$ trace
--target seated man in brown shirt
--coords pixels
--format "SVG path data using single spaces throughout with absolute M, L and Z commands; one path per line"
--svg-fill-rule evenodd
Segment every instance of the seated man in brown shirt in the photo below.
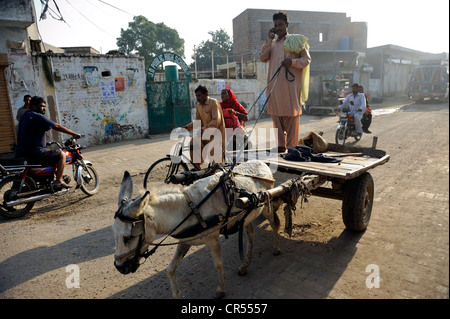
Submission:
M 208 89 L 204 86 L 199 86 L 195 91 L 197 101 L 196 112 L 196 120 L 184 127 L 191 132 L 196 126 L 196 121 L 201 121 L 201 139 L 200 148 L 197 147 L 195 136 L 191 142 L 191 161 L 199 165 L 205 161 L 210 162 L 223 163 L 224 159 L 225 133 L 225 124 L 221 106 L 217 100 L 208 96 Z M 205 154 L 203 152 L 206 145 L 207 147 Z

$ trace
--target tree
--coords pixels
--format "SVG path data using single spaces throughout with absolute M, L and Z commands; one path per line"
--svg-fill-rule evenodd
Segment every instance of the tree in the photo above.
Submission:
M 226 58 L 227 52 L 229 55 L 229 62 L 235 61 L 232 55 L 232 50 L 233 46 L 231 38 L 226 32 L 225 30 L 221 29 L 220 30 L 207 32 L 212 38 L 211 40 L 203 41 L 196 47 L 196 53 L 197 69 L 200 71 L 204 71 L 211 70 L 212 60 L 211 52 L 212 53 L 211 47 L 213 48 L 214 58 L 214 69 L 217 65 L 226 63 Z M 193 55 L 192 59 L 196 58 Z M 193 63 L 190 68 L 193 68 Z
M 116 43 L 120 52 L 127 54 L 137 54 L 144 57 L 146 70 L 148 69 L 150 63 L 155 56 L 164 52 L 172 52 L 184 58 L 184 40 L 179 37 L 178 32 L 162 23 L 155 24 L 143 16 L 134 16 L 133 22 L 129 22 L 127 30 L 121 29 L 121 34 Z

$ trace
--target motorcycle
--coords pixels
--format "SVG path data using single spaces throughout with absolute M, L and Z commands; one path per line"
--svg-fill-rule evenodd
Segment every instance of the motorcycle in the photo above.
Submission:
M 339 115 L 338 125 L 336 131 L 335 139 L 335 143 L 338 144 L 344 145 L 346 140 L 350 137 L 354 137 L 357 142 L 361 139 L 361 135 L 357 133 L 356 128 L 354 121 L 354 115 L 350 114 L 350 110 L 348 107 L 344 107 L 341 111 Z
M 34 164 L 25 158 L 14 158 L 10 159 L 0 159 L 0 215 L 6 218 L 15 218 L 22 217 L 30 211 L 36 202 L 52 196 L 56 196 L 65 194 L 71 189 L 62 189 L 55 185 L 55 181 L 56 165 L 46 166 L 38 164 Z M 80 188 L 86 195 L 91 196 L 98 192 L 99 186 L 99 178 L 96 170 L 91 162 L 84 159 L 81 150 L 86 148 L 76 143 L 75 139 L 69 138 L 62 147 L 58 142 L 48 142 L 47 145 L 55 145 L 61 149 L 66 155 L 66 165 L 70 164 L 72 168 L 73 177 L 76 183 L 75 189 Z M 68 175 L 64 175 L 63 179 L 66 184 L 70 183 L 71 179 Z

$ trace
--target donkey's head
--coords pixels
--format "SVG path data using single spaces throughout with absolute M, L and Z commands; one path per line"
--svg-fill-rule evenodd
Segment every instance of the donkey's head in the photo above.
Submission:
M 112 229 L 115 237 L 115 259 L 114 264 L 118 271 L 124 274 L 134 272 L 139 268 L 142 255 L 156 236 L 156 232 L 153 223 L 153 218 L 148 214 L 144 219 L 144 212 L 147 208 L 151 194 L 147 191 L 144 195 L 131 199 L 133 190 L 133 183 L 130 174 L 126 171 L 123 178 L 120 189 L 118 203 L 119 208 L 114 217 L 115 219 Z

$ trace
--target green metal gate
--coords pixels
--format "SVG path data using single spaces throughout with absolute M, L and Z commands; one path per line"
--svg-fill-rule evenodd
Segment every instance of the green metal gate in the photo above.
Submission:
M 189 84 L 186 80 L 182 82 L 147 82 L 147 91 L 148 109 L 150 132 L 151 135 L 155 134 L 168 133 L 174 128 L 183 126 L 191 122 L 191 114 L 189 90 Z

